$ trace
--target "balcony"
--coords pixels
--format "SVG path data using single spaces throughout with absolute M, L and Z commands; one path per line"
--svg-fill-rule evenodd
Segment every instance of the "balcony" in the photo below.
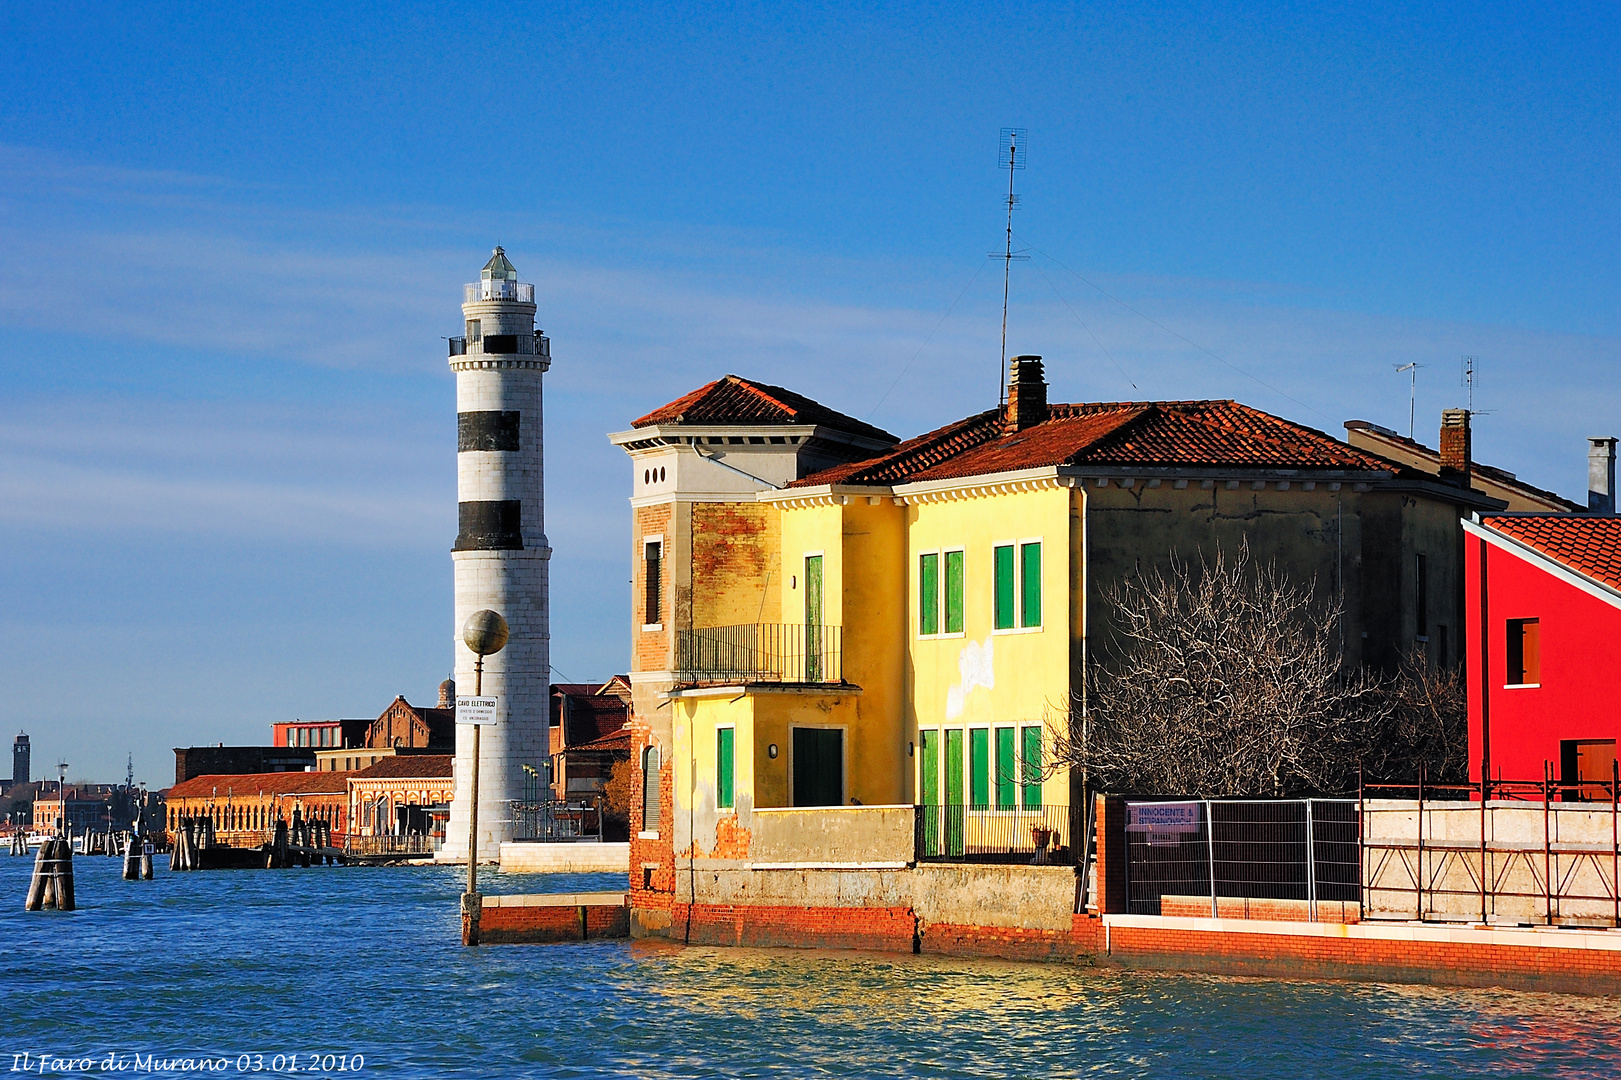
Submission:
M 679 682 L 717 684 L 747 683 L 842 684 L 842 627 L 798 624 L 744 624 L 677 631 L 675 675 Z
M 469 341 L 466 337 L 448 337 L 448 355 L 452 357 L 468 355 L 536 355 L 549 358 L 549 339 L 537 330 L 532 336 L 523 334 L 513 335 L 488 335 L 478 340 Z
M 534 303 L 534 288 L 532 284 L 498 279 L 464 284 L 464 303 L 501 300 Z

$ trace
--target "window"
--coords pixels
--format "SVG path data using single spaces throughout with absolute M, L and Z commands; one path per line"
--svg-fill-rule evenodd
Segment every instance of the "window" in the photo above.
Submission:
M 661 808 L 660 799 L 660 754 L 657 747 L 648 747 L 643 755 L 642 802 L 643 806 L 642 827 L 643 831 L 656 831 L 660 825 Z
M 466 320 L 465 327 L 465 339 L 469 342 L 478 342 L 482 340 L 481 329 L 481 320 L 477 319 Z
M 969 730 L 969 804 L 971 809 L 980 810 L 989 809 L 989 730 L 985 728 L 974 728 Z
M 1016 807 L 1016 794 L 1019 777 L 1016 761 L 1015 729 L 1011 727 L 998 727 L 996 731 L 996 763 L 994 783 L 997 809 L 1012 809 Z
M 1416 635 L 1422 639 L 1427 639 L 1429 633 L 1427 596 L 1428 590 L 1427 562 L 1425 554 L 1416 554 L 1415 559 L 1415 595 Z
M 644 574 L 645 592 L 644 625 L 658 625 L 661 621 L 661 584 L 662 540 L 644 542 Z
M 931 636 L 939 633 L 939 553 L 928 553 L 920 556 L 919 569 L 919 635 Z
M 1041 574 L 1041 541 L 1031 541 L 996 545 L 993 549 L 994 594 L 993 599 L 993 628 L 999 630 L 1040 627 L 1042 617 Z
M 964 553 L 961 549 L 945 552 L 945 634 L 959 634 L 964 632 L 963 592 L 964 588 Z
M 1512 619 L 1507 621 L 1507 683 L 1512 686 L 1540 686 L 1540 628 L 1538 619 Z
M 734 755 L 735 729 L 730 727 L 717 728 L 716 804 L 718 808 L 731 808 L 735 806 Z
M 1025 808 L 1040 808 L 1042 804 L 1042 791 L 1040 781 L 1042 762 L 1042 728 L 1038 725 L 1029 725 L 1022 728 L 1022 761 L 1023 769 L 1022 784 L 1023 804 Z

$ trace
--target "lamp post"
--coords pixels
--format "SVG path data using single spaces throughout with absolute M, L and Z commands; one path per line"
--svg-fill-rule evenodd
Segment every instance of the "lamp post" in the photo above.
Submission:
M 470 615 L 463 627 L 463 641 L 476 656 L 474 697 L 482 697 L 482 670 L 485 656 L 499 652 L 509 640 L 509 630 L 506 620 L 494 610 L 484 609 Z M 476 874 L 477 857 L 478 799 L 480 756 L 480 725 L 475 722 L 472 726 L 472 746 L 470 787 L 467 904 L 471 906 L 477 893 Z M 476 933 L 468 944 L 477 944 Z

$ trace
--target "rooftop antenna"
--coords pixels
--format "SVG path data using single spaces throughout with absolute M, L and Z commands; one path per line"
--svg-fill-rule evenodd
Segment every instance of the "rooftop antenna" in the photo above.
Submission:
M 128 753 L 127 758 L 126 785 L 126 790 L 133 790 L 134 786 L 133 761 L 132 753 Z
M 1027 128 L 1005 127 L 1001 129 L 999 167 L 1007 169 L 1009 176 L 1007 206 L 1006 242 L 1004 253 L 992 253 L 991 257 L 1001 257 L 1004 261 L 1004 300 L 1002 318 L 1001 360 L 998 373 L 998 405 L 1006 402 L 1007 345 L 1006 341 L 1011 260 L 1028 260 L 1028 255 L 1014 253 L 1012 247 L 1013 235 L 1011 225 L 1013 211 L 1020 198 L 1014 192 L 1014 172 L 1026 168 L 1026 154 Z
M 1410 372 L 1411 376 L 1410 395 L 1410 410 L 1409 439 L 1413 439 L 1416 414 L 1416 378 L 1417 370 L 1421 367 L 1426 366 L 1415 361 L 1404 365 L 1395 365 L 1396 373 Z
M 1467 408 L 1470 413 L 1474 414 L 1473 401 L 1473 396 L 1478 383 L 1478 370 L 1477 357 L 1470 355 L 1461 356 L 1461 381 L 1467 392 Z

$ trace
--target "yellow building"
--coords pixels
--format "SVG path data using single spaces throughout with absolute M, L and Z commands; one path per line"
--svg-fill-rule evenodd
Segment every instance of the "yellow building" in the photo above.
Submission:
M 1417 650 L 1439 665 L 1457 662 L 1462 614 L 1457 518 L 1502 504 L 1469 488 L 1467 452 L 1451 478 L 1378 456 L 1319 432 L 1229 401 L 1049 404 L 1040 357 L 1015 357 L 1005 404 L 905 442 L 781 389 L 728 376 L 658 410 L 611 438 L 631 455 L 634 475 L 633 731 L 643 772 L 643 804 L 633 812 L 632 907 L 655 907 L 675 890 L 679 871 L 786 864 L 782 807 L 918 806 L 915 855 L 980 853 L 1035 858 L 1046 844 L 1061 848 L 1082 831 L 1080 778 L 1052 761 L 1052 741 L 1079 713 L 1089 640 L 1107 645 L 1107 626 L 1088 627 L 1115 584 L 1144 568 L 1249 545 L 1253 553 L 1345 602 L 1348 655 L 1384 667 Z M 837 833 L 836 816 L 796 816 L 792 828 Z M 859 852 L 834 863 L 869 865 Z

